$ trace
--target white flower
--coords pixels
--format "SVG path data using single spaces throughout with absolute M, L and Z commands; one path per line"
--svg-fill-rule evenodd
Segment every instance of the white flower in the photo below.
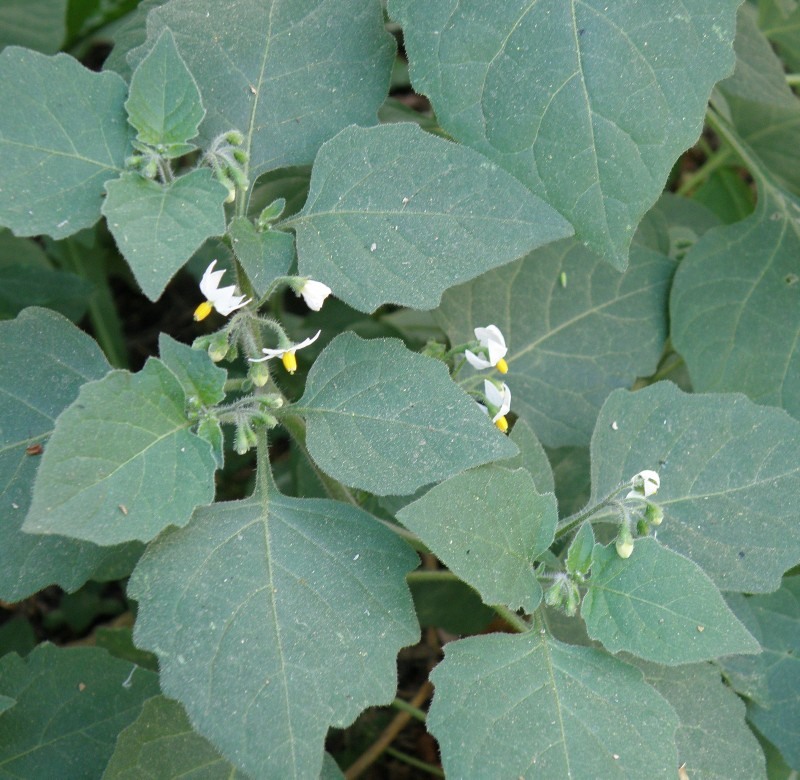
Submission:
M 508 429 L 508 423 L 505 416 L 510 411 L 511 401 L 511 394 L 507 384 L 503 383 L 500 389 L 494 383 L 489 380 L 484 380 L 484 394 L 490 407 L 496 410 L 492 420 L 499 429 L 505 433 Z
M 299 343 L 291 345 L 285 348 L 277 349 L 262 348 L 265 357 L 258 359 L 249 358 L 250 362 L 263 362 L 275 357 L 280 357 L 287 371 L 291 374 L 295 373 L 297 368 L 296 351 L 306 347 L 316 341 L 322 332 L 318 331 L 314 336 L 306 339 Z
M 314 311 L 320 311 L 325 300 L 331 293 L 331 288 L 320 282 L 309 279 L 306 279 L 296 291 L 298 295 L 302 295 L 308 307 Z
M 633 476 L 630 482 L 633 489 L 626 495 L 626 498 L 646 498 L 656 493 L 660 486 L 660 478 L 657 472 L 652 470 L 644 470 Z
M 208 267 L 204 273 L 199 286 L 206 300 L 198 306 L 194 313 L 194 320 L 200 321 L 209 315 L 212 309 L 216 309 L 221 314 L 226 316 L 249 303 L 252 299 L 245 300 L 245 295 L 239 296 L 235 295 L 235 286 L 220 288 L 219 284 L 226 270 L 215 271 L 216 258 Z
M 465 356 L 470 365 L 477 369 L 483 369 L 495 367 L 503 374 L 507 373 L 508 366 L 504 358 L 508 351 L 502 334 L 498 327 L 492 324 L 484 328 L 474 328 L 474 334 L 480 345 L 488 354 L 488 360 L 468 350 L 465 351 Z

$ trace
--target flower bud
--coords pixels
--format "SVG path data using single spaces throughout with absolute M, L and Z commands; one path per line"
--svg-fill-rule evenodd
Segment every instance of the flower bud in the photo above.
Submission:
M 563 597 L 561 581 L 557 581 L 549 588 L 547 590 L 544 595 L 544 600 L 546 605 L 552 607 L 557 607 L 561 605 Z
M 663 520 L 663 510 L 659 505 L 648 502 L 645 512 L 645 518 L 650 525 L 659 526 Z
M 265 230 L 270 224 L 281 216 L 286 206 L 286 200 L 283 198 L 278 198 L 264 208 L 258 217 L 256 223 L 257 229 L 261 231 Z
M 248 376 L 252 382 L 257 387 L 262 387 L 267 384 L 270 379 L 270 373 L 266 363 L 251 363 L 248 372 Z
M 237 427 L 235 439 L 235 449 L 238 454 L 243 455 L 247 453 L 250 448 L 256 446 L 257 442 L 257 437 L 248 422 L 242 422 Z
M 224 137 L 226 142 L 234 146 L 241 146 L 244 142 L 244 135 L 240 131 L 236 130 L 231 130 L 226 133 Z
M 634 543 L 632 535 L 629 528 L 626 526 L 621 527 L 621 528 L 615 543 L 616 551 L 621 558 L 626 559 L 630 557 L 634 548 Z
M 641 519 L 637 521 L 637 536 L 645 536 L 649 535 L 650 527 L 648 523 L 645 519 Z
M 228 335 L 226 331 L 221 331 L 212 335 L 207 350 L 210 357 L 214 362 L 219 362 L 225 358 L 228 353 L 229 349 Z

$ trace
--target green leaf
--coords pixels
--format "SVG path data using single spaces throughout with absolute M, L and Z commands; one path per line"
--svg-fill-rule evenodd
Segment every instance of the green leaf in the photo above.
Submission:
M 259 0 L 239 0 L 235 5 L 221 4 L 215 0 L 173 0 L 147 15 L 148 42 L 130 54 L 129 63 L 139 62 L 164 28 L 171 29 L 179 50 L 199 86 L 207 112 L 199 134 L 205 147 L 217 136 L 234 128 L 244 133 L 250 157 L 247 173 L 252 184 L 266 170 L 311 163 L 320 145 L 349 124 L 375 124 L 377 109 L 386 96 L 395 48 L 393 39 L 385 32 L 380 4 L 361 0 L 310 0 L 301 4 Z
M 551 467 L 545 451 L 532 429 L 525 420 L 520 418 L 515 422 L 509 438 L 520 449 L 520 454 L 514 458 L 504 462 L 503 465 L 511 469 L 522 467 L 526 469 L 533 478 L 538 493 L 552 493 L 554 489 L 554 479 Z
M 97 344 L 60 315 L 41 309 L 27 309 L 14 321 L 0 322 L 0 489 L 3 510 L 0 525 L 0 599 L 14 603 L 53 583 L 72 592 L 105 569 L 112 577 L 125 576 L 127 564 L 139 554 L 141 548 L 99 548 L 90 544 L 57 536 L 37 537 L 22 532 L 21 526 L 30 504 L 32 486 L 42 457 L 26 453 L 29 446 L 43 445 L 46 451 L 56 418 L 74 399 L 83 383 L 103 377 L 110 369 Z
M 205 114 L 200 93 L 194 79 L 177 50 L 174 39 L 169 29 L 164 29 L 154 47 L 138 65 L 131 78 L 129 96 L 125 104 L 130 124 L 137 130 L 137 141 L 156 147 L 183 144 L 197 135 L 199 126 Z
M 599 650 L 563 644 L 538 631 L 520 635 L 489 635 L 447 643 L 444 658 L 431 675 L 436 691 L 426 723 L 439 742 L 446 776 L 450 777 L 544 778 L 673 777 L 678 766 L 674 738 L 678 720 L 670 705 L 644 681 L 639 671 Z
M 722 666 L 733 687 L 750 699 L 748 706 L 748 718 L 758 730 L 779 748 L 785 759 L 793 768 L 800 767 L 800 576 L 786 577 L 781 588 L 773 594 L 752 597 L 734 596 L 731 600 L 731 607 L 762 644 L 761 656 L 722 659 Z
M 611 395 L 601 411 L 592 443 L 592 503 L 597 503 L 643 468 L 658 471 L 662 482 L 655 500 L 664 509 L 664 522 L 658 529 L 658 541 L 696 562 L 720 589 L 761 593 L 778 588 L 782 573 L 800 561 L 800 529 L 797 522 L 797 502 L 800 495 L 800 424 L 781 410 L 759 407 L 740 395 L 690 395 L 664 381 L 633 393 L 618 391 Z
M 257 232 L 252 222 L 247 217 L 234 217 L 227 228 L 236 257 L 244 269 L 257 295 L 264 295 L 272 282 L 279 276 L 287 274 L 295 256 L 294 239 L 292 235 L 283 232 L 272 230 Z
M 612 653 L 623 650 L 650 661 L 672 666 L 738 653 L 759 653 L 759 645 L 729 609 L 717 588 L 697 564 L 677 553 L 663 547 L 653 538 L 636 539 L 634 552 L 629 559 L 620 558 L 614 546 L 596 545 L 593 552 L 591 576 L 581 609 L 590 636 L 600 641 Z
M 46 54 L 54 54 L 59 51 L 66 35 L 67 0 L 5 0 L 0 6 L 0 49 L 10 45 L 14 45 L 36 50 Z
M 774 52 L 769 42 L 759 30 L 748 6 L 744 5 L 739 13 L 735 48 L 737 59 L 735 73 L 717 86 L 723 100 L 716 97 L 713 104 L 729 117 L 739 137 L 746 142 L 771 174 L 786 187 L 797 194 L 800 190 L 800 102 L 787 84 L 784 65 Z
M 89 297 L 92 291 L 92 285 L 82 278 L 73 274 L 35 265 L 18 263 L 9 258 L 0 257 L 0 318 L 11 318 L 30 306 L 40 306 L 54 310 L 74 321 L 80 320 L 86 311 Z M 16 239 L 21 243 L 26 239 Z
M 777 48 L 790 71 L 797 71 L 800 66 L 800 6 L 791 0 L 759 0 L 758 4 L 759 16 L 759 25 L 764 33 Z
M 326 348 L 309 371 L 304 395 L 292 409 L 307 418 L 307 446 L 312 457 L 323 470 L 345 484 L 381 495 L 400 495 L 412 493 L 421 486 L 444 479 L 470 467 L 516 454 L 516 447 L 494 427 L 478 405 L 453 383 L 443 363 L 407 350 L 398 339 L 362 340 L 351 332 L 338 335 Z
M 130 592 L 140 603 L 134 637 L 139 645 L 159 654 L 163 693 L 182 701 L 194 725 L 237 767 L 255 777 L 310 778 L 319 775 L 327 727 L 349 725 L 365 706 L 388 703 L 395 694 L 397 650 L 417 640 L 418 630 L 404 576 L 417 562 L 417 556 L 396 536 L 360 509 L 327 500 L 298 499 L 272 494 L 266 498 L 224 503 L 198 509 L 187 528 L 168 531 L 149 547 L 130 581 Z
M 6 710 L 12 707 L 16 703 L 15 699 L 6 696 L 0 695 L 0 715 Z
M 533 568 L 534 561 L 552 544 L 558 517 L 555 498 L 552 494 L 538 495 L 530 472 L 520 469 L 513 471 L 494 465 L 489 465 L 460 474 L 434 487 L 422 497 L 399 511 L 396 518 L 417 535 L 451 571 L 478 591 L 486 605 L 503 604 L 514 610 L 523 609 L 528 613 L 533 612 L 541 601 L 542 591 Z
M 123 165 L 132 134 L 123 105 L 127 91 L 126 85 L 115 73 L 92 73 L 68 55 L 47 56 L 10 46 L 0 54 L 0 149 L 0 189 L 5 195 L 0 201 L 0 223 L 22 236 L 43 234 L 63 238 L 92 225 L 99 219 L 103 196 L 103 184 L 118 175 Z
M 402 25 L 414 89 L 430 97 L 440 124 L 454 138 L 471 146 L 507 169 L 573 223 L 578 238 L 620 270 L 626 268 L 628 248 L 639 220 L 660 195 L 675 159 L 699 137 L 712 84 L 732 71 L 735 12 L 741 0 L 721 0 L 710 6 L 706 0 L 670 0 L 652 6 L 639 3 L 575 2 L 484 3 L 480 0 L 432 2 L 425 0 L 390 0 L 389 11 Z
M 439 303 L 443 289 L 515 259 L 536 247 L 572 234 L 572 229 L 557 213 L 508 174 L 472 150 L 426 134 L 417 125 L 404 123 L 367 129 L 350 127 L 322 146 L 313 167 L 309 197 L 301 213 L 281 224 L 295 228 L 300 273 L 327 283 L 342 300 L 362 311 L 369 312 L 386 302 L 422 309 L 431 309 Z
M 746 218 L 753 212 L 754 204 L 754 197 L 751 187 L 739 170 L 724 168 L 713 172 L 693 194 L 693 199 L 711 209 L 724 223 L 729 224 L 737 222 Z
M 766 777 L 764 754 L 757 740 L 745 722 L 745 705 L 722 681 L 718 670 L 708 664 L 696 664 L 673 668 L 642 662 L 636 662 L 647 680 L 672 706 L 681 720 L 676 736 L 679 764 L 684 765 L 686 774 L 693 780 L 740 778 L 755 780 Z
M 100 777 L 113 750 L 118 733 L 136 719 L 144 701 L 159 693 L 157 675 L 115 658 L 96 648 L 58 648 L 48 643 L 37 647 L 24 661 L 14 654 L 0 658 L 0 693 L 16 699 L 16 704 L 0 715 L 0 764 L 6 777 L 29 778 L 57 777 L 64 780 Z
M 125 173 L 119 179 L 106 183 L 108 196 L 103 206 L 103 214 L 122 254 L 129 263 L 142 290 L 152 301 L 157 299 L 173 276 L 200 247 L 207 238 L 225 233 L 225 224 L 223 204 L 228 191 L 208 169 L 198 169 L 178 178 L 167 185 L 162 185 L 131 172 Z
M 797 259 L 800 254 L 800 201 L 763 181 L 755 213 L 745 221 L 711 231 L 688 253 L 676 274 L 670 304 L 673 343 L 687 363 L 693 386 L 697 391 L 741 391 L 759 403 L 781 406 L 796 418 L 800 418 L 800 270 Z
M 61 534 L 107 546 L 134 539 L 149 541 L 169 525 L 185 526 L 195 507 L 213 500 L 215 461 L 208 443 L 188 432 L 191 425 L 185 414 L 186 395 L 176 376 L 158 359 L 150 358 L 141 372 L 113 371 L 102 380 L 84 385 L 76 401 L 59 416 L 54 433 L 44 452 L 34 488 L 31 507 L 23 527 L 28 533 Z
M 544 445 L 551 447 L 588 444 L 600 406 L 614 388 L 630 386 L 638 376 L 648 376 L 655 370 L 667 336 L 666 299 L 674 265 L 666 256 L 635 245 L 628 271 L 622 276 L 572 239 L 538 250 L 520 261 L 488 273 L 473 282 L 447 291 L 435 315 L 454 345 L 474 339 L 473 329 L 495 323 L 503 333 L 509 348 L 507 381 L 512 391 L 512 410 L 528 421 Z M 474 375 L 475 386 L 483 382 L 482 375 Z M 566 274 L 566 287 L 561 285 L 561 275 Z
M 591 492 L 590 467 L 590 455 L 588 447 L 565 447 L 548 450 L 548 456 L 552 465 L 555 484 L 555 491 L 561 517 L 567 517 L 581 509 L 587 504 Z
M 164 332 L 159 335 L 159 352 L 161 360 L 171 371 L 181 384 L 187 398 L 195 397 L 205 406 L 213 406 L 222 402 L 225 397 L 224 387 L 227 377 L 227 372 L 213 363 L 206 351 L 193 349 L 176 341 Z
M 155 696 L 144 703 L 138 718 L 120 733 L 114 752 L 103 775 L 103 780 L 140 780 L 144 778 L 169 778 L 188 777 L 199 780 L 233 780 L 247 778 L 220 755 L 207 740 L 195 732 L 180 704 L 163 696 Z
M 113 48 L 103 64 L 103 69 L 116 72 L 128 83 L 134 69 L 128 61 L 128 56 L 132 50 L 144 44 L 146 37 L 146 17 L 153 8 L 165 4 L 168 0 L 141 0 L 134 11 L 130 13 L 108 32 L 113 43 Z

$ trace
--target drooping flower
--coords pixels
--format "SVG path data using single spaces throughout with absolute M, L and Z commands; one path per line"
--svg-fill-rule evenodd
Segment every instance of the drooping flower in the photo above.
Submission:
M 492 420 L 498 428 L 500 430 L 505 433 L 508 429 L 508 422 L 505 416 L 510 411 L 511 399 L 511 394 L 507 384 L 503 383 L 499 389 L 491 380 L 484 380 L 484 394 L 489 406 L 487 413 L 493 413 Z
M 216 258 L 208 267 L 204 273 L 199 285 L 206 300 L 197 307 L 194 313 L 194 320 L 200 321 L 209 315 L 213 309 L 226 316 L 249 303 L 252 299 L 245 299 L 244 295 L 239 296 L 235 294 L 236 289 L 234 285 L 222 288 L 218 287 L 225 270 L 215 271 Z
M 301 342 L 296 344 L 292 344 L 287 347 L 275 349 L 263 348 L 262 351 L 265 357 L 258 359 L 249 358 L 250 362 L 263 362 L 276 357 L 280 357 L 288 373 L 294 374 L 297 368 L 296 351 L 306 347 L 318 339 L 322 331 L 318 331 L 313 337 L 308 338 Z
M 308 307 L 314 311 L 320 311 L 325 300 L 331 293 L 331 289 L 323 283 L 311 279 L 307 279 L 297 288 L 296 293 L 302 296 Z
M 660 478 L 658 472 L 651 470 L 643 470 L 632 477 L 630 482 L 632 489 L 626 496 L 626 498 L 646 498 L 656 493 L 660 486 Z
M 492 324 L 484 328 L 479 327 L 474 329 L 474 333 L 484 354 L 488 356 L 488 359 L 469 350 L 465 350 L 465 358 L 475 369 L 483 369 L 495 367 L 504 375 L 508 370 L 508 365 L 504 358 L 508 350 L 502 333 L 497 326 Z

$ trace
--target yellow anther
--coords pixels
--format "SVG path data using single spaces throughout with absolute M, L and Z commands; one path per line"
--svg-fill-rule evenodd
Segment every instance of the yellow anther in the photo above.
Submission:
M 208 301 L 203 301 L 196 309 L 194 313 L 194 321 L 200 321 L 206 318 L 210 314 L 213 309 L 212 303 Z
M 500 373 L 505 374 L 508 372 L 508 365 L 504 358 L 500 358 L 495 365 L 497 369 Z
M 505 433 L 507 432 L 509 427 L 508 422 L 505 416 L 500 416 L 495 422 L 496 427 L 502 432 Z
M 288 373 L 294 374 L 297 369 L 297 362 L 295 352 L 294 350 L 285 352 L 282 356 L 282 361 L 285 368 Z

